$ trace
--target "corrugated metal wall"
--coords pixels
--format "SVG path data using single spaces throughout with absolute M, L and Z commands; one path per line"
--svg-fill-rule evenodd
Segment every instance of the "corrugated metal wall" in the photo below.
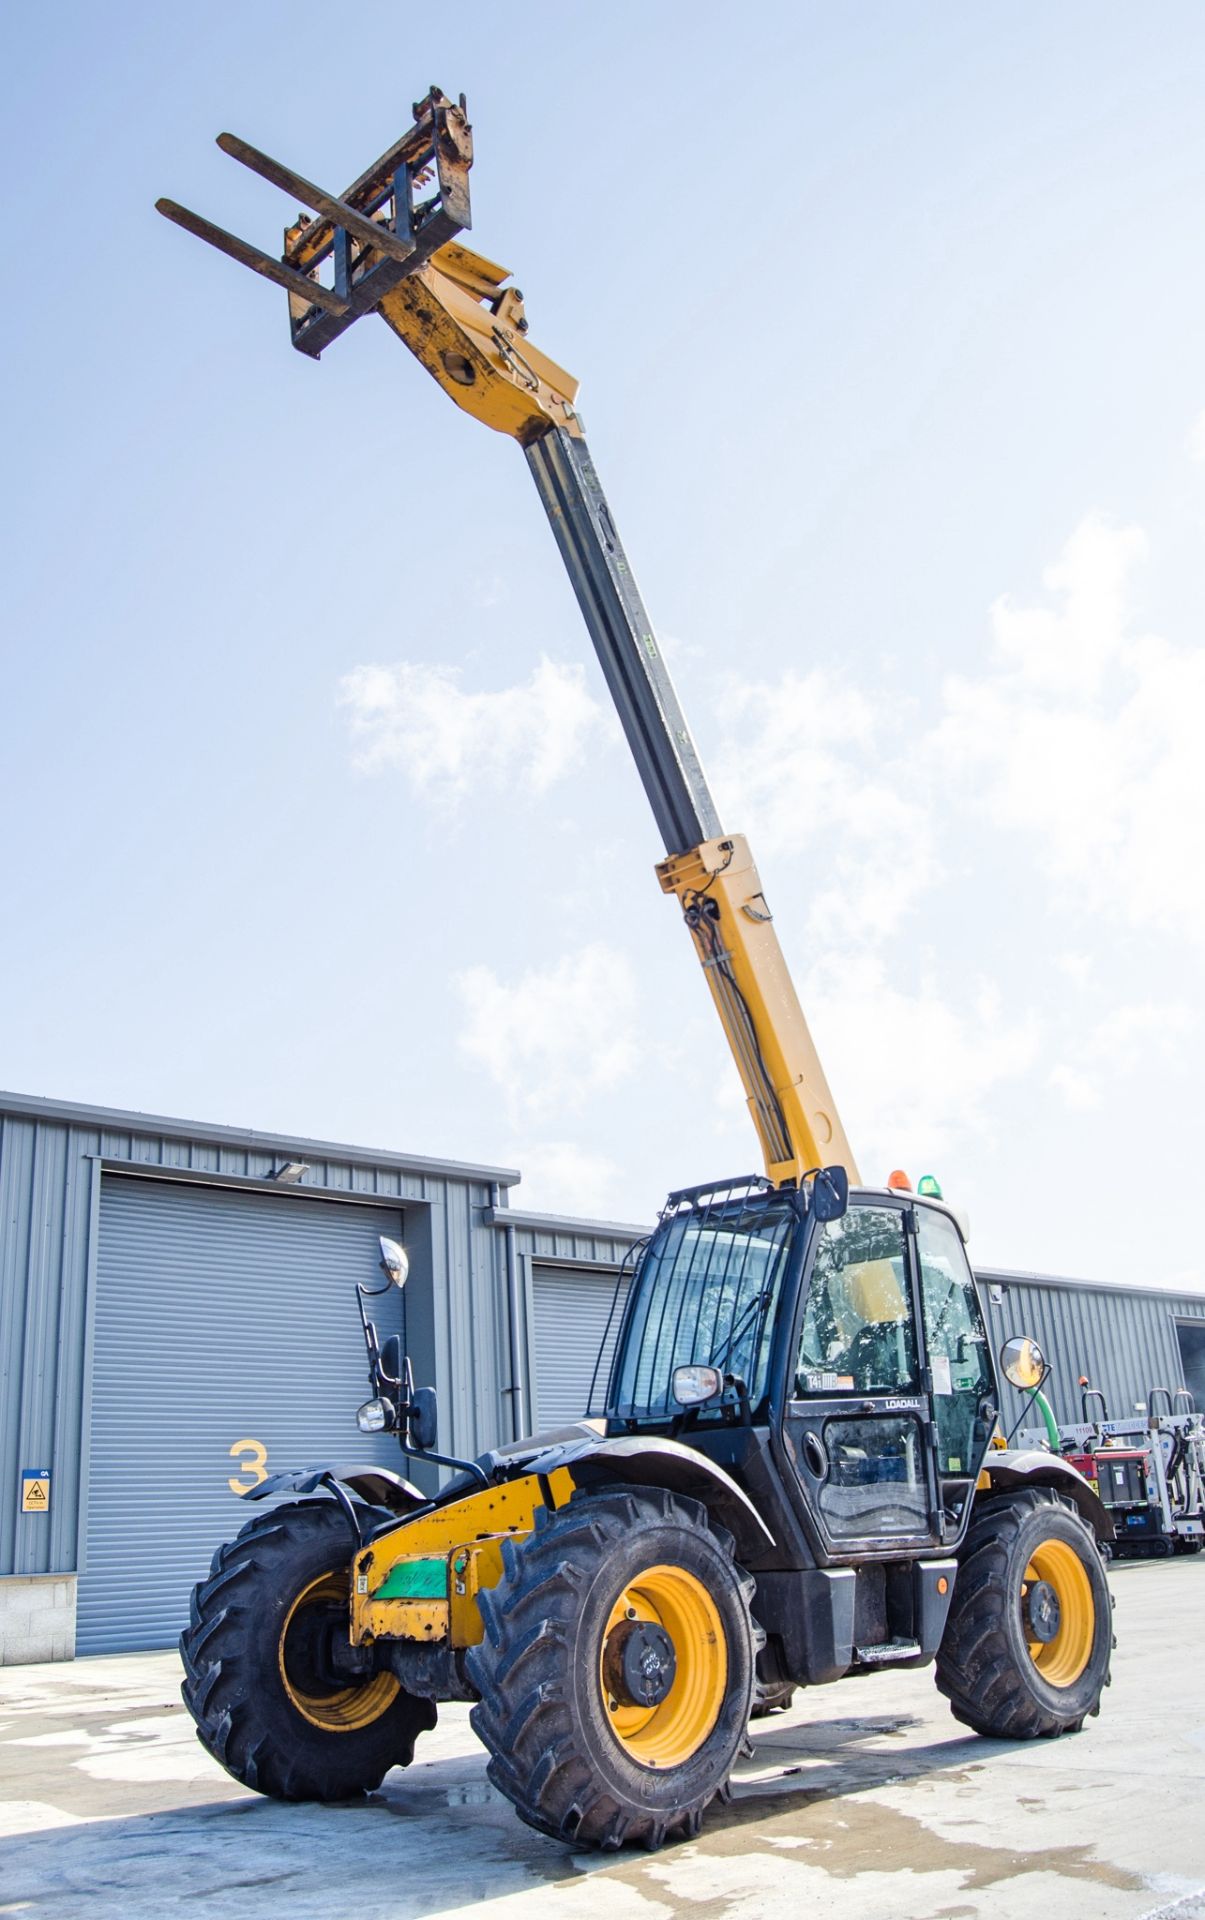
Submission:
M 353 1413 L 367 1392 L 364 1346 L 355 1305 L 355 1284 L 373 1282 L 379 1234 L 401 1239 L 404 1221 L 399 1207 L 314 1200 L 288 1188 L 271 1194 L 105 1174 L 102 1183 L 83 1566 L 78 1591 L 77 1650 L 88 1654 L 173 1645 L 187 1616 L 190 1588 L 205 1574 L 215 1547 L 254 1515 L 237 1504 L 237 1493 L 280 1469 L 319 1460 L 372 1462 L 402 1470 L 396 1439 L 358 1434 Z M 381 1335 L 403 1332 L 405 1295 L 388 1286 L 373 1305 Z
M 547 1312 L 566 1303 L 575 1273 L 579 1273 L 586 1312 L 593 1327 L 598 1317 L 589 1308 L 601 1289 L 605 1291 L 608 1311 L 617 1273 L 634 1245 L 649 1229 L 617 1223 L 601 1223 L 501 1209 L 493 1217 L 502 1254 L 505 1285 L 508 1259 L 515 1263 L 514 1285 L 521 1301 L 520 1378 L 523 1419 L 514 1423 L 534 1432 L 551 1411 L 557 1417 L 577 1394 L 558 1391 L 560 1380 L 548 1380 L 549 1372 L 563 1373 L 550 1345 Z M 586 1390 L 593 1367 L 593 1354 L 585 1371 Z M 554 1282 L 540 1287 L 540 1275 Z
M 1175 1325 L 1177 1318 L 1205 1324 L 1205 1297 L 1092 1285 L 983 1268 L 976 1271 L 995 1350 L 1013 1334 L 1030 1333 L 1036 1338 L 1054 1369 L 1045 1389 L 1060 1422 L 1080 1420 L 1078 1377 L 1082 1373 L 1105 1392 L 1113 1419 L 1133 1413 L 1135 1400 L 1146 1401 L 1152 1384 L 1174 1388 L 1185 1383 Z M 1002 1411 L 1006 1432 L 1019 1415 L 1025 1400 L 1006 1384 Z M 1025 1424 L 1040 1424 L 1031 1412 Z
M 407 1298 L 410 1342 L 417 1377 L 439 1389 L 441 1446 L 469 1456 L 512 1433 L 519 1404 L 529 1431 L 538 1402 L 538 1366 L 534 1352 L 533 1269 L 540 1262 L 597 1276 L 616 1270 L 642 1229 L 507 1211 L 500 1198 L 517 1173 L 10 1095 L 0 1095 L 0 1575 L 72 1572 L 77 1568 L 80 1468 L 90 1386 L 90 1312 L 94 1291 L 101 1170 L 152 1175 L 154 1169 L 231 1184 L 262 1182 L 286 1158 L 309 1162 L 302 1189 L 402 1203 L 414 1281 Z M 1121 1412 L 1153 1384 L 1179 1385 L 1183 1377 L 1173 1324 L 1177 1318 L 1205 1323 L 1205 1298 L 1094 1287 L 985 1270 L 980 1276 L 995 1344 L 1016 1331 L 1034 1331 L 1056 1365 L 1051 1391 L 1060 1418 L 1077 1418 L 1076 1375 L 1087 1371 Z M 20 1469 L 50 1467 L 53 1489 L 49 1516 L 20 1514 Z M 1019 1408 L 1009 1389 L 1005 1411 L 1011 1420 Z M 1001 1306 L 991 1304 L 991 1286 L 1004 1288 Z M 513 1341 L 510 1307 L 513 1298 L 519 1312 Z
M 507 1431 L 512 1370 L 504 1294 L 501 1239 L 488 1222 L 503 1188 L 518 1180 L 514 1172 L 171 1120 L 0 1094 L 0 1575 L 70 1572 L 77 1568 L 81 1452 L 90 1383 L 89 1325 L 95 1270 L 101 1165 L 120 1172 L 161 1168 L 238 1182 L 263 1180 L 287 1158 L 309 1162 L 301 1189 L 408 1202 L 407 1233 L 415 1284 L 409 1291 L 416 1373 L 441 1391 L 441 1441 L 449 1451 L 473 1454 Z M 49 1515 L 20 1514 L 20 1469 L 49 1466 L 53 1475 Z
M 614 1273 L 609 1267 L 595 1272 L 537 1261 L 533 1263 L 533 1346 L 536 1363 L 535 1431 L 542 1431 L 586 1416 L 592 1405 L 605 1406 L 610 1369 L 626 1298 L 626 1281 L 617 1293 Z

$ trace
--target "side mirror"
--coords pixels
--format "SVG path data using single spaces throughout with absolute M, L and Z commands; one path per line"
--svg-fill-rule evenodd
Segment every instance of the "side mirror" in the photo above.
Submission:
M 1001 1366 L 1006 1378 L 1013 1386 L 1022 1391 L 1038 1390 L 1050 1370 L 1047 1362 L 1036 1340 L 1029 1336 L 1015 1336 L 1004 1343 L 1000 1351 Z
M 842 1218 L 847 1211 L 849 1199 L 849 1178 L 846 1169 L 838 1164 L 817 1171 L 813 1180 L 811 1206 L 815 1217 L 823 1223 Z
M 405 1379 L 405 1357 L 400 1335 L 392 1334 L 387 1337 L 381 1346 L 378 1364 L 378 1372 L 383 1385 L 397 1387 L 401 1386 Z
M 404 1287 L 407 1279 L 409 1266 L 408 1258 L 404 1249 L 399 1243 L 385 1236 L 381 1236 L 379 1241 L 380 1253 L 380 1266 L 391 1283 L 400 1288 Z
M 409 1418 L 409 1439 L 414 1448 L 421 1452 L 435 1448 L 438 1436 L 437 1390 L 430 1387 L 416 1389 L 412 1397 Z
M 679 1405 L 689 1407 L 702 1405 L 718 1396 L 723 1386 L 723 1376 L 719 1369 L 709 1365 L 690 1364 L 676 1367 L 672 1375 L 672 1392 Z

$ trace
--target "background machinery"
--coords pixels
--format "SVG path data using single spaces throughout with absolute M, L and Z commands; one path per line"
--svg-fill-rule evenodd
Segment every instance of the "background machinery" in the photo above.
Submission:
M 1166 1557 L 1176 1553 L 1198 1553 L 1205 1544 L 1205 1420 L 1187 1388 L 1149 1387 L 1144 1407 L 1125 1419 L 1110 1419 L 1105 1395 L 1081 1376 L 1081 1422 L 1057 1425 L 1053 1444 L 1094 1486 L 1113 1520 L 1115 1535 L 1112 1551 L 1116 1557 Z M 1046 1433 L 1022 1428 L 1021 1444 L 1042 1445 Z
M 186 1696 L 204 1745 L 240 1780 L 270 1795 L 332 1799 L 376 1785 L 390 1766 L 407 1764 L 440 1699 L 470 1699 L 493 1781 L 529 1823 L 563 1840 L 609 1848 L 691 1834 L 727 1784 L 758 1702 L 853 1671 L 931 1662 L 958 1718 L 984 1733 L 1023 1738 L 1077 1730 L 1098 1707 L 1112 1648 L 1111 1608 L 1098 1543 L 1113 1531 L 1095 1490 L 1058 1454 L 993 1445 L 999 1391 L 957 1216 L 937 1196 L 859 1186 L 856 1165 L 795 993 L 747 842 L 724 831 L 584 439 L 573 378 L 531 343 L 524 306 L 506 271 L 463 247 L 473 140 L 464 107 L 432 88 L 406 135 L 337 197 L 228 134 L 222 148 L 313 210 L 287 229 L 282 256 L 268 256 L 167 200 L 159 210 L 287 290 L 293 345 L 316 358 L 356 317 L 377 311 L 459 407 L 522 445 L 666 846 L 659 881 L 678 901 L 742 1079 L 766 1172 L 674 1193 L 636 1257 L 601 1415 L 458 1462 L 437 1454 L 434 1396 L 413 1387 L 406 1357 L 364 1317 L 373 1392 L 358 1420 L 455 1471 L 433 1500 L 395 1476 L 318 1467 L 266 1481 L 255 1494 L 295 1498 L 267 1509 L 216 1555 L 181 1640 Z M 1016 1385 L 1040 1385 L 1044 1365 L 1031 1340 L 1016 1339 L 1002 1357 Z M 404 1250 L 382 1243 L 387 1279 L 405 1282 Z

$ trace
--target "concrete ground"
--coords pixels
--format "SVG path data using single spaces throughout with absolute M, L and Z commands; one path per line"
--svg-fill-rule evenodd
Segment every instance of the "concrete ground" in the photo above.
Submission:
M 1205 1559 L 1112 1568 L 1119 1644 L 1102 1714 L 1079 1737 L 1016 1746 L 964 1736 L 926 1672 L 880 1673 L 797 1696 L 796 1708 L 755 1728 L 753 1759 L 742 1764 L 732 1805 L 710 1813 L 701 1839 L 653 1855 L 579 1856 L 529 1831 L 491 1789 L 463 1706 L 446 1707 L 410 1771 L 393 1773 L 367 1802 L 331 1808 L 274 1805 L 239 1788 L 200 1750 L 178 1698 L 175 1655 L 152 1654 L 0 1670 L 0 1912 L 57 1920 L 155 1920 L 168 1915 L 246 1920 L 399 1920 L 483 1909 L 496 1920 L 656 1920 L 742 1920 L 788 1912 L 846 1920 L 1031 1920 L 1035 1913 L 1096 1920 L 1205 1920 Z

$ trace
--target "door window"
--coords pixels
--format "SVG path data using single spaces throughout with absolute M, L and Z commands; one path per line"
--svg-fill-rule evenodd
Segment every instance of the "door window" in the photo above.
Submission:
M 795 1391 L 799 1397 L 852 1393 L 862 1396 L 919 1391 L 916 1345 L 907 1275 L 902 1213 L 883 1207 L 851 1206 L 841 1219 L 826 1223 L 817 1241 L 797 1360 Z
M 950 1217 L 930 1208 L 918 1207 L 918 1244 L 927 1355 L 933 1383 L 933 1409 L 937 1432 L 938 1473 L 942 1476 L 966 1476 L 978 1470 L 979 1456 L 987 1439 L 980 1412 L 981 1404 L 992 1392 L 992 1375 L 987 1352 L 987 1336 L 961 1236 Z
M 866 1418 L 837 1418 L 825 1422 L 824 1443 L 830 1468 L 819 1490 L 819 1506 L 830 1534 L 837 1538 L 863 1538 L 894 1533 L 913 1535 L 928 1531 L 928 1499 L 922 1449 L 921 1426 L 914 1416 L 878 1416 Z

